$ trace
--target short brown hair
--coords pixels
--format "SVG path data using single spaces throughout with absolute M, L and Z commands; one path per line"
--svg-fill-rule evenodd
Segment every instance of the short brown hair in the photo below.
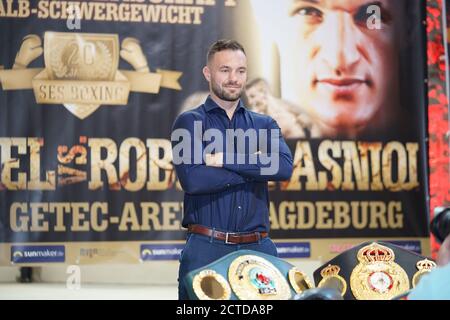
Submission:
M 238 51 L 242 51 L 245 55 L 245 50 L 241 44 L 234 40 L 226 39 L 220 39 L 211 45 L 208 51 L 207 56 L 207 63 L 209 62 L 214 55 L 218 52 L 226 50 Z

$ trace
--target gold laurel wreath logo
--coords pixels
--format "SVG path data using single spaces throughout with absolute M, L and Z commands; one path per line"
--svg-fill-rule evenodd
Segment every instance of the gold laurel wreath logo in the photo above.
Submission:
M 111 79 L 111 67 L 113 63 L 113 59 L 112 54 L 105 43 L 101 41 L 97 41 L 92 43 L 95 47 L 95 53 L 94 55 L 95 63 L 88 67 L 84 65 L 78 60 L 82 58 L 76 53 L 79 49 L 75 41 L 68 42 L 70 43 L 61 42 L 54 45 L 51 50 L 50 63 L 51 70 L 58 79 L 73 80 L 77 79 L 94 80 L 102 80 Z

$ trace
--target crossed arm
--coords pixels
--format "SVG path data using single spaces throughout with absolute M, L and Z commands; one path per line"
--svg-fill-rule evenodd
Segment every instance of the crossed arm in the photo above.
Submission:
M 292 173 L 292 156 L 289 149 L 280 133 L 268 139 L 269 143 L 278 142 L 279 147 L 276 153 L 262 153 L 258 151 L 256 155 L 258 155 L 256 163 L 252 164 L 245 163 L 241 164 L 233 163 L 229 164 L 224 161 L 225 154 L 221 152 L 214 154 L 207 154 L 200 164 L 194 162 L 194 151 L 200 152 L 203 154 L 203 150 L 194 150 L 195 142 L 202 147 L 202 137 L 196 136 L 194 130 L 195 115 L 190 113 L 186 113 L 179 116 L 175 121 L 172 132 L 172 147 L 174 159 L 177 157 L 184 161 L 174 161 L 175 167 L 177 175 L 183 189 L 186 193 L 193 194 L 216 193 L 236 185 L 243 184 L 250 181 L 257 181 L 261 182 L 272 181 L 280 181 L 289 179 Z M 174 139 L 174 132 L 178 129 L 185 130 L 191 137 L 190 149 L 182 155 L 176 154 L 178 140 Z M 275 170 L 269 170 L 269 167 L 275 164 L 261 161 L 260 156 L 265 156 L 278 159 L 275 165 Z M 269 131 L 274 130 L 281 132 L 275 121 L 272 120 L 268 127 Z M 244 155 L 248 161 L 249 155 Z M 267 150 L 271 150 L 269 145 Z

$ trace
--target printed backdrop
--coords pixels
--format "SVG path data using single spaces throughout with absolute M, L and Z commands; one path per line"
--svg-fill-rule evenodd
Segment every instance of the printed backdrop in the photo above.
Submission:
M 361 4 L 351 8 L 352 28 L 341 34 L 326 29 L 335 10 L 322 4 L 298 6 L 295 1 L 202 0 L 194 1 L 20 1 L 0 1 L 0 170 L 0 264 L 11 264 L 137 262 L 162 259 L 178 259 L 186 233 L 182 227 L 183 195 L 171 162 L 170 136 L 172 123 L 178 114 L 203 103 L 209 88 L 201 73 L 209 45 L 219 38 L 235 38 L 245 46 L 249 63 L 249 81 L 244 99 L 249 109 L 270 115 L 278 122 L 294 156 L 295 168 L 290 182 L 270 183 L 270 209 L 271 235 L 277 243 L 281 258 L 328 259 L 352 246 L 371 239 L 391 241 L 423 254 L 429 254 L 428 231 L 426 121 L 427 92 L 426 83 L 425 1 L 416 0 L 398 1 L 393 5 L 381 0 L 381 8 L 369 8 L 370 1 L 361 0 Z M 345 88 L 338 97 L 352 108 L 374 114 L 371 120 L 352 130 L 327 130 L 324 124 L 339 107 L 313 86 L 320 58 L 344 57 L 339 68 L 351 68 L 352 49 L 364 60 L 367 91 L 353 102 Z M 352 119 L 351 112 L 343 118 Z

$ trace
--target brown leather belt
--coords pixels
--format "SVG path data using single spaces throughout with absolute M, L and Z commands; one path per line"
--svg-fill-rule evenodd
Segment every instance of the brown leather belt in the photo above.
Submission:
M 188 232 L 202 235 L 215 238 L 213 239 L 223 240 L 227 244 L 237 244 L 258 242 L 261 239 L 267 237 L 268 233 L 266 232 L 237 233 L 233 232 L 224 232 L 216 230 L 211 229 L 207 227 L 200 225 L 188 225 Z

